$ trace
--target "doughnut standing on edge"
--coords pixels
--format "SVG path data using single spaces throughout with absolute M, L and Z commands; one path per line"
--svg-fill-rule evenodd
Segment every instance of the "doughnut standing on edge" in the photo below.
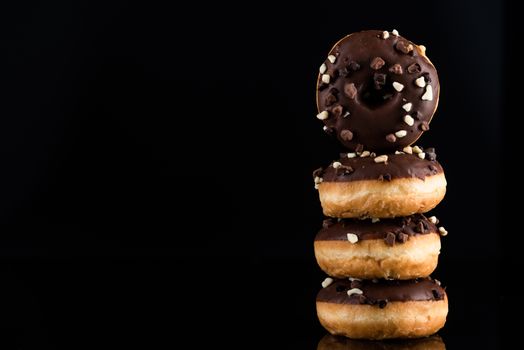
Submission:
M 323 271 L 330 276 L 341 278 L 353 277 L 363 279 L 370 279 L 379 278 L 403 280 L 429 276 L 436 268 L 441 247 L 439 230 L 436 217 L 426 218 L 422 213 L 410 216 L 392 219 L 346 219 L 338 220 L 329 218 L 323 221 L 323 227 L 315 237 L 314 248 L 317 262 Z
M 446 181 L 443 169 L 436 159 L 435 149 L 431 148 L 424 150 L 417 146 L 413 147 L 407 146 L 404 152 L 397 152 L 393 154 L 377 155 L 367 151 L 356 153 L 341 154 L 342 158 L 334 162 L 325 169 L 320 168 L 313 173 L 315 186 L 318 190 L 323 211 L 326 216 L 342 218 L 388 218 L 411 215 L 417 213 L 424 213 L 434 208 L 444 197 L 446 190 Z
M 333 335 L 342 335 L 356 339 L 414 338 L 427 336 L 433 334 L 443 327 L 445 323 L 448 309 L 447 296 L 439 281 L 428 278 L 421 278 L 412 280 L 402 281 L 342 279 L 338 280 L 329 279 L 324 288 L 319 291 L 316 300 L 317 314 L 322 325 Z
M 425 47 L 417 45 L 403 37 L 376 30 L 369 30 L 348 35 L 335 44 L 320 67 L 317 85 L 317 96 L 318 118 L 324 122 L 326 132 L 335 136 L 348 149 L 354 151 L 361 147 L 373 151 L 390 151 L 399 150 L 415 142 L 423 132 L 429 130 L 429 124 L 437 107 L 439 95 L 439 79 L 435 68 L 425 54 Z

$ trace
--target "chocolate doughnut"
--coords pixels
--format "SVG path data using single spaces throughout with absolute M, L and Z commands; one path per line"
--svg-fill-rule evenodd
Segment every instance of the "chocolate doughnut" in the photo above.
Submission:
M 417 146 L 413 147 L 407 146 L 404 151 L 393 154 L 379 155 L 365 151 L 354 153 L 341 154 L 341 158 L 325 169 L 319 168 L 313 174 L 315 186 L 319 191 L 319 195 L 324 214 L 331 217 L 348 218 L 389 218 L 427 212 L 433 208 L 443 199 L 446 189 L 446 181 L 442 167 L 436 160 L 436 155 L 433 148 L 423 149 Z
M 446 348 L 444 343 L 441 337 L 437 335 L 416 339 L 411 339 L 391 340 L 377 341 L 355 340 L 344 337 L 327 334 L 320 341 L 317 347 L 317 350 L 445 350 Z
M 317 261 L 322 270 L 331 276 L 340 278 L 353 277 L 364 279 L 382 278 L 391 279 L 410 279 L 429 276 L 436 268 L 441 247 L 439 230 L 436 225 L 438 221 L 434 216 L 428 219 L 423 214 L 416 214 L 411 216 L 391 219 L 328 219 L 324 220 L 322 228 L 315 237 L 314 248 Z
M 392 151 L 412 144 L 429 128 L 429 124 L 437 107 L 439 95 L 439 82 L 436 70 L 425 54 L 425 49 L 398 35 L 384 31 L 370 30 L 348 35 L 334 45 L 320 69 L 317 86 L 317 105 L 319 113 L 317 117 L 324 122 L 326 132 L 334 134 L 343 145 L 352 151 L 362 146 L 372 151 Z
M 427 278 L 403 281 L 395 280 L 356 280 L 327 278 L 322 284 L 324 288 L 319 291 L 316 301 L 317 313 L 321 324 L 333 335 L 343 335 L 351 338 L 362 339 L 417 338 L 433 334 L 443 327 L 448 311 L 448 305 L 446 293 L 438 281 Z

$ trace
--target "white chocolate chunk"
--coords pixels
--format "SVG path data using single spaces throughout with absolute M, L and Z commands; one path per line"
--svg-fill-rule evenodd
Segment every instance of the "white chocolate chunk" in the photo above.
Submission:
M 405 115 L 403 119 L 406 124 L 410 126 L 413 126 L 414 124 L 414 119 L 409 115 Z
M 419 87 L 421 87 L 421 88 L 426 86 L 426 82 L 424 77 L 422 77 L 424 76 L 420 77 L 415 80 L 415 84 Z
M 407 146 L 403 148 L 403 152 L 407 153 L 408 154 L 412 154 L 413 152 L 413 150 L 411 146 Z
M 412 103 L 407 103 L 403 105 L 402 108 L 407 112 L 411 111 L 412 105 Z
M 413 153 L 414 153 L 418 154 L 422 152 L 422 149 L 418 146 L 414 146 L 412 147 Z
M 334 64 L 336 60 L 336 56 L 332 55 L 330 55 L 326 58 L 333 64 Z
M 334 280 L 332 279 L 334 278 L 327 277 L 321 284 L 323 288 L 325 288 L 332 284 Z
M 423 100 L 432 101 L 433 99 L 433 93 L 431 85 L 427 85 L 426 88 L 425 92 L 422 96 L 421 99 Z
M 347 233 L 347 238 L 350 243 L 354 244 L 358 242 L 358 236 L 355 234 L 351 233 Z
M 386 155 L 380 155 L 382 156 L 378 156 L 374 158 L 374 162 L 377 163 L 386 163 L 388 159 L 388 156 Z
M 328 118 L 329 116 L 329 115 L 328 111 L 323 111 L 318 114 L 317 115 L 316 117 L 320 120 L 324 120 Z
M 404 86 L 403 84 L 397 82 L 393 82 L 392 84 L 395 90 L 399 92 L 401 92 L 403 90 Z
M 330 75 L 328 74 L 323 74 L 321 78 L 321 79 L 323 83 L 328 84 L 330 83 Z
M 327 67 L 325 63 L 324 63 L 320 66 L 319 70 L 320 74 L 324 74 L 327 70 Z
M 407 131 L 405 130 L 400 130 L 396 132 L 395 131 L 395 136 L 398 138 L 402 138 L 406 136 L 407 135 Z
M 363 294 L 363 291 L 357 288 L 353 288 L 353 289 L 348 290 L 347 294 L 349 295 L 347 296 L 350 296 L 354 294 L 358 294 L 359 295 Z

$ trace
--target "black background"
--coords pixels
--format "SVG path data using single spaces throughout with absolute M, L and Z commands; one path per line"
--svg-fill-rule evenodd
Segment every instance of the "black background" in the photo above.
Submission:
M 448 193 L 440 206 L 433 211 L 451 233 L 445 238 L 436 276 L 448 286 L 450 312 L 446 328 L 440 332 L 449 349 L 465 346 L 495 349 L 504 342 L 504 314 L 519 291 L 499 281 L 519 271 L 513 248 L 500 239 L 508 209 L 502 206 L 502 193 L 512 187 L 503 181 L 506 161 L 515 155 L 509 151 L 510 106 L 517 96 L 508 73 L 515 63 L 515 8 L 508 2 L 491 1 L 387 2 L 323 2 L 294 8 L 264 3 L 179 6 L 141 2 L 114 2 L 101 4 L 85 1 L 54 3 L 13 4 L 1 10 L 0 147 L 2 166 L 0 173 L 0 271 L 2 278 L 0 313 L 2 341 L 15 348 L 34 344 L 51 348 L 133 344 L 176 346 L 187 341 L 197 347 L 209 346 L 314 348 L 324 333 L 315 316 L 314 299 L 323 276 L 315 263 L 311 242 L 323 219 L 310 171 L 333 160 L 341 148 L 322 131 L 314 101 L 316 71 L 333 43 L 346 33 L 371 28 L 397 30 L 413 41 L 427 46 L 429 56 L 438 69 L 442 88 L 439 108 L 430 130 L 418 143 L 435 147 L 448 179 Z

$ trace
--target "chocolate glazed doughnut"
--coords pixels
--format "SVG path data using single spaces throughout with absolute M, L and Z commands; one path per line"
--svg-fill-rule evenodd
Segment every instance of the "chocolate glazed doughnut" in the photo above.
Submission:
M 429 130 L 429 124 L 437 107 L 439 95 L 439 82 L 436 69 L 425 55 L 425 47 L 419 46 L 397 34 L 375 30 L 369 30 L 348 35 L 335 44 L 325 62 L 321 65 L 317 86 L 317 105 L 319 113 L 317 117 L 324 122 L 326 132 L 335 135 L 344 146 L 352 150 L 364 147 L 371 151 L 389 151 L 400 149 L 415 142 L 423 132 Z
M 444 197 L 446 190 L 446 181 L 443 169 L 436 159 L 436 154 L 433 148 L 423 149 L 417 146 L 413 147 L 408 146 L 403 149 L 408 153 L 398 152 L 394 154 L 376 156 L 365 150 L 359 157 L 354 153 L 342 154 L 340 159 L 331 163 L 326 169 L 318 168 L 313 174 L 315 186 L 318 190 L 324 215 L 339 218 L 390 218 L 427 212 L 436 206 Z
M 341 279 L 337 281 L 327 277 L 322 284 L 324 288 L 318 293 L 316 303 L 318 316 L 322 325 L 333 335 L 342 335 L 355 339 L 372 339 L 415 338 L 428 336 L 438 331 L 445 323 L 448 311 L 448 305 L 446 293 L 438 281 L 427 278 L 402 281 Z
M 429 276 L 437 266 L 441 246 L 440 239 L 440 232 L 437 227 L 438 219 L 434 216 L 427 218 L 421 214 L 416 214 L 411 216 L 391 219 L 374 219 L 370 220 L 346 219 L 326 219 L 323 223 L 323 227 L 315 237 L 314 248 L 317 261 L 322 270 L 331 276 L 339 278 L 355 277 L 365 279 L 382 278 L 403 280 Z

